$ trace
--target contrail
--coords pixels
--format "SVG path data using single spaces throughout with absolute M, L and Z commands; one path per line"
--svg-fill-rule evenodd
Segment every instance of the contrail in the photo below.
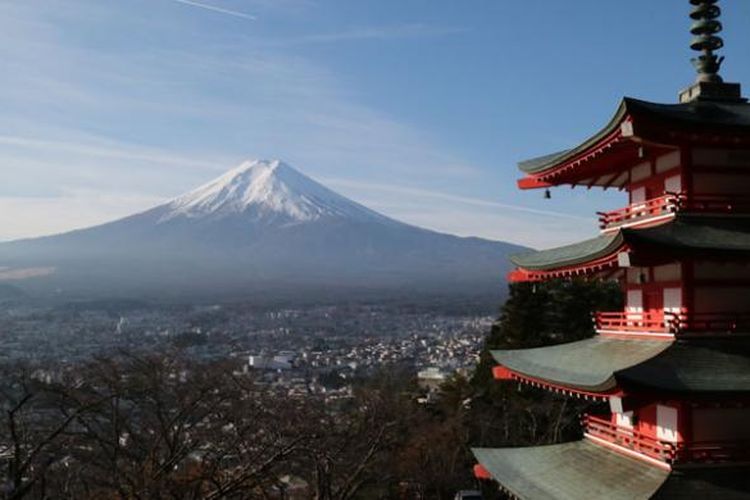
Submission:
M 188 5 L 223 14 L 241 18 L 249 20 L 257 20 L 256 16 L 240 12 L 205 4 L 191 0 L 172 0 L 182 4 Z
M 530 208 L 524 206 L 511 204 L 476 198 L 468 197 L 418 188 L 404 187 L 384 184 L 354 181 L 334 178 L 324 179 L 328 184 L 361 189 L 370 189 L 383 192 L 400 193 L 413 196 L 420 196 L 483 207 L 506 209 L 515 211 L 561 218 L 577 220 L 591 220 L 590 218 L 562 212 Z

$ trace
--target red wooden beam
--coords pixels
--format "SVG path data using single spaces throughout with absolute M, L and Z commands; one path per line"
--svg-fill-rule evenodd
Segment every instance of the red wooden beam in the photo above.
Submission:
M 492 372 L 494 380 L 514 380 L 513 373 L 507 368 L 501 365 L 497 365 L 492 368 Z
M 493 480 L 493 478 L 489 472 L 485 467 L 480 464 L 476 464 L 473 469 L 474 477 L 480 480 Z
M 523 190 L 531 189 L 548 188 L 554 186 L 551 183 L 543 181 L 536 177 L 529 176 L 519 179 L 517 182 L 519 188 Z

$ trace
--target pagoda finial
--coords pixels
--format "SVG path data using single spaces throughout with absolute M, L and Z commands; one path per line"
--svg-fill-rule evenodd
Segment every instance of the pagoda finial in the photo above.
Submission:
M 721 23 L 718 19 L 721 14 L 721 8 L 716 4 L 719 0 L 689 0 L 694 7 L 689 15 L 694 21 L 690 30 L 694 37 L 690 45 L 693 50 L 700 51 L 701 55 L 691 60 L 698 73 L 697 82 L 714 82 L 719 83 L 723 81 L 718 74 L 724 57 L 717 56 L 713 52 L 723 47 L 724 43 L 722 38 L 716 36 L 723 28 Z
M 723 30 L 722 24 L 718 19 L 721 14 L 721 9 L 717 4 L 719 0 L 689 0 L 693 7 L 690 13 L 693 22 L 690 30 L 693 36 L 690 46 L 693 50 L 701 52 L 702 54 L 690 60 L 698 73 L 695 83 L 679 93 L 680 102 L 685 103 L 695 101 L 719 101 L 742 102 L 746 101 L 741 96 L 741 89 L 739 83 L 724 83 L 719 73 L 724 57 L 716 55 L 714 51 L 721 49 L 724 45 L 723 39 L 716 35 Z

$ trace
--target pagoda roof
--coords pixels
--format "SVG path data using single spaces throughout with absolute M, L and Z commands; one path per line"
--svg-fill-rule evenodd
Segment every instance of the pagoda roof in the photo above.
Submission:
M 750 137 L 750 104 L 744 102 L 696 101 L 677 104 L 654 103 L 626 97 L 621 102 L 616 112 L 604 128 L 576 147 L 520 162 L 517 167 L 529 177 L 520 181 L 521 188 L 531 188 L 562 183 L 586 183 L 590 185 L 621 186 L 625 179 L 616 179 L 608 174 L 639 162 L 637 151 L 642 144 L 651 142 L 654 146 L 659 145 L 666 151 L 664 144 L 678 144 L 685 139 L 680 133 L 687 133 L 692 142 L 700 142 L 699 132 L 707 133 L 707 143 L 716 144 L 717 137 L 725 135 L 730 143 L 736 143 L 738 138 L 747 141 Z
M 639 248 L 670 250 L 676 253 L 709 251 L 715 257 L 725 257 L 750 255 L 750 218 L 733 216 L 715 217 L 696 215 L 678 214 L 674 219 L 661 225 L 638 229 L 628 228 L 570 245 L 550 249 L 511 256 L 511 261 L 520 268 L 525 270 L 547 272 L 569 268 L 579 267 L 589 263 L 606 262 L 615 263 L 618 253 L 630 248 L 637 252 Z
M 750 465 L 731 467 L 723 467 L 689 468 L 673 470 L 669 477 L 653 497 L 657 500 L 671 500 L 696 499 L 747 500 L 750 496 Z
M 623 234 L 627 242 L 634 245 L 641 244 L 655 245 L 664 248 L 691 250 L 708 250 L 712 252 L 722 252 L 722 255 L 734 252 L 746 253 L 750 251 L 750 217 L 736 216 L 708 216 L 683 214 L 678 216 L 670 222 L 649 228 L 637 229 L 622 229 Z
M 670 471 L 641 460 L 617 453 L 585 439 L 580 441 L 562 444 L 519 448 L 506 448 L 498 449 L 476 448 L 471 450 L 477 460 L 501 486 L 503 490 L 518 498 L 569 500 L 604 498 L 612 500 L 650 499 L 665 482 L 670 475 Z
M 571 500 L 601 498 L 616 500 L 644 500 L 648 499 L 669 500 L 692 498 L 732 500 L 748 499 L 750 489 L 750 466 L 720 467 L 694 467 L 669 470 L 606 448 L 586 439 L 577 442 L 533 447 L 493 449 L 475 447 L 472 452 L 479 463 L 499 484 L 502 489 L 517 498 Z
M 610 393 L 619 387 L 627 390 L 633 388 L 675 393 L 689 392 L 693 393 L 708 392 L 716 394 L 750 392 L 750 340 L 745 338 L 723 339 L 699 339 L 668 341 L 658 340 L 635 340 L 601 336 L 597 336 L 585 340 L 540 348 L 492 351 L 493 359 L 519 378 L 586 393 Z
M 615 372 L 631 367 L 653 358 L 670 347 L 671 342 L 659 340 L 640 340 L 620 339 L 598 336 L 580 341 L 538 348 L 511 350 L 498 350 L 491 353 L 497 363 L 519 375 L 559 386 L 587 392 L 602 393 L 610 391 L 616 388 Z
M 621 385 L 628 387 L 645 387 L 659 391 L 668 391 L 673 393 L 686 392 L 706 392 L 717 393 L 750 392 L 750 340 L 743 338 L 705 339 L 679 340 L 671 343 L 669 347 L 654 357 L 645 362 L 617 372 L 615 376 Z
M 573 244 L 544 250 L 513 255 L 509 258 L 516 266 L 531 270 L 547 270 L 581 264 L 612 254 L 623 246 L 624 240 L 622 230 L 612 234 L 607 234 Z

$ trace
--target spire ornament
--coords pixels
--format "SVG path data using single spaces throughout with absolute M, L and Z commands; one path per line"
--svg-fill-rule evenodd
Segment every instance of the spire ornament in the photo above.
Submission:
M 717 4 L 719 0 L 689 0 L 692 7 L 689 17 L 693 20 L 690 31 L 693 36 L 690 45 L 691 49 L 700 52 L 700 56 L 690 59 L 697 72 L 697 77 L 694 84 L 680 92 L 679 97 L 681 103 L 687 103 L 695 101 L 712 101 L 745 102 L 741 95 L 741 88 L 739 83 L 725 83 L 719 74 L 724 57 L 713 53 L 724 46 L 724 41 L 718 34 L 722 31 L 723 25 L 718 19 L 721 15 L 721 9 Z
M 717 56 L 713 52 L 723 47 L 724 41 L 716 34 L 722 31 L 723 27 L 718 19 L 721 14 L 721 8 L 716 4 L 719 0 L 689 0 L 694 7 L 689 15 L 694 21 L 690 30 L 694 37 L 690 45 L 693 50 L 700 51 L 701 55 L 691 60 L 698 73 L 697 82 L 723 82 L 722 78 L 718 74 L 724 57 Z

